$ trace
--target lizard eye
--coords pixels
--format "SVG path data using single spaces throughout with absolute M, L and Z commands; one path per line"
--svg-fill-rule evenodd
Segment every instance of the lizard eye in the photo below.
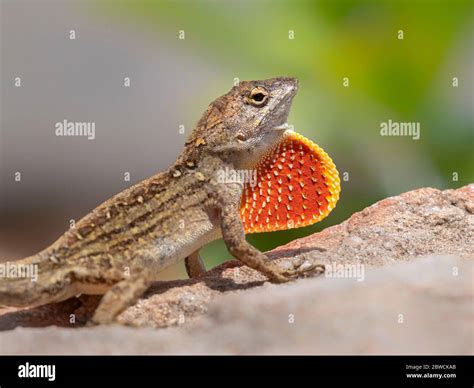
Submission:
M 261 107 L 265 105 L 267 103 L 268 99 L 268 92 L 264 89 L 260 87 L 256 87 L 251 91 L 249 96 L 247 100 L 248 102 L 249 103 L 257 107 Z

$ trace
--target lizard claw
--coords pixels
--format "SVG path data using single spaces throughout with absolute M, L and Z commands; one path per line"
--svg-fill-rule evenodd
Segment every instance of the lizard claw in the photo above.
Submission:
M 286 270 L 281 274 L 293 280 L 302 277 L 306 277 L 313 274 L 319 274 L 324 273 L 326 267 L 322 264 L 318 264 L 312 263 L 305 261 L 301 262 L 296 268 L 290 270 Z
M 266 273 L 266 275 L 271 282 L 274 283 L 284 283 L 290 281 L 288 280 L 292 280 L 284 273 L 277 272 L 273 272 L 271 273 Z
M 300 278 L 304 277 L 308 277 L 314 274 L 319 274 L 324 273 L 326 267 L 322 264 L 316 264 L 307 260 L 296 260 L 292 263 L 293 267 L 292 269 L 278 270 L 274 270 L 265 273 L 266 275 L 272 283 L 283 283 Z

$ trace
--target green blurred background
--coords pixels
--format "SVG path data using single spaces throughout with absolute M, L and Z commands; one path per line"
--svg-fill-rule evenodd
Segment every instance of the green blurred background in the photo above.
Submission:
M 174 102 L 191 123 L 197 121 L 208 102 L 229 90 L 235 79 L 260 79 L 286 75 L 300 78 L 300 90 L 294 102 L 289 121 L 297 131 L 319 144 L 335 161 L 342 178 L 342 194 L 336 209 L 322 222 L 310 227 L 275 233 L 250 235 L 248 240 L 262 250 L 268 250 L 299 237 L 306 236 L 347 219 L 350 215 L 383 198 L 421 187 L 428 186 L 443 189 L 460 187 L 474 181 L 473 136 L 473 1 L 264 1 L 101 1 L 81 4 L 88 10 L 88 18 L 97 23 L 112 23 L 112 31 L 132 29 L 135 35 L 151 42 L 157 37 L 171 48 L 169 55 L 185 54 L 180 66 L 192 76 L 196 62 L 209 64 L 210 69 L 205 82 L 194 85 L 188 97 Z M 380 123 L 390 120 L 401 122 L 420 122 L 421 136 L 418 141 L 408 137 L 384 137 L 380 135 Z M 216 241 L 204 249 L 207 266 L 211 267 L 230 257 L 221 241 Z M 181 265 L 168 272 L 167 276 L 185 276 Z M 349 78 L 349 88 L 343 85 L 344 76 Z M 453 87 L 453 77 L 458 77 L 459 86 Z M 185 40 L 178 39 L 181 29 L 185 34 Z M 192 128 L 190 124 L 186 129 L 188 135 Z M 398 40 L 400 29 L 404 36 Z

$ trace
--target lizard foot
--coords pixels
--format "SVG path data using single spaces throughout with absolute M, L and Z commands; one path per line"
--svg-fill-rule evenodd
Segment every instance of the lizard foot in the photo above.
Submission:
M 319 264 L 311 263 L 307 261 L 303 261 L 295 264 L 293 269 L 285 270 L 280 274 L 292 280 L 303 277 L 307 277 L 316 274 L 321 274 L 325 272 L 325 267 L 323 264 Z
M 287 282 L 291 280 L 286 274 L 281 272 L 272 271 L 270 272 L 266 272 L 265 275 L 269 280 L 270 282 L 278 284 Z

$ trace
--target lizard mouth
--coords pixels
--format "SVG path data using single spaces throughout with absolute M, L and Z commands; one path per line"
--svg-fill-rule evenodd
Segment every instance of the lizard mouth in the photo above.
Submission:
M 242 196 L 240 213 L 246 233 L 266 232 L 296 228 L 310 225 L 322 220 L 332 211 L 338 201 L 340 192 L 340 181 L 338 172 L 332 160 L 324 150 L 310 140 L 295 132 L 292 126 L 286 123 L 273 128 L 283 132 L 280 140 L 262 159 L 256 166 L 256 184 L 245 184 Z

